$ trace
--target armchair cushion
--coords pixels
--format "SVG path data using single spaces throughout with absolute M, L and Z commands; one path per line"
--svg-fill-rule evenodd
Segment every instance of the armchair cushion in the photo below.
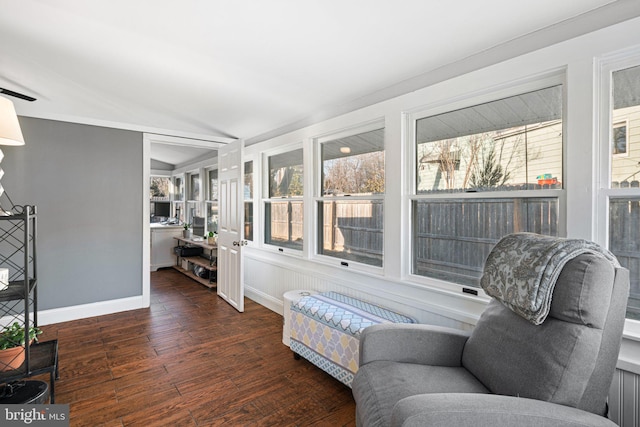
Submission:
M 369 427 L 389 425 L 393 407 L 398 400 L 409 396 L 430 393 L 485 393 L 489 392 L 478 380 L 465 369 L 461 367 L 450 367 L 434 366 L 386 361 L 375 361 L 360 367 L 357 375 L 358 381 L 352 384 L 352 391 L 355 399 L 358 403 L 356 408 L 358 424 Z

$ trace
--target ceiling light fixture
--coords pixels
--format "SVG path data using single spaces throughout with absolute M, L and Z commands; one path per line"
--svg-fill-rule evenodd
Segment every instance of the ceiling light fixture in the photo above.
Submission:
M 35 101 L 37 99 L 36 98 L 4 88 L 0 88 L 0 94 L 3 94 L 15 97 L 24 100 L 31 102 Z
M 350 154 L 351 152 L 351 151 L 350 147 L 346 146 L 342 146 L 344 147 L 340 147 L 340 152 L 344 154 Z

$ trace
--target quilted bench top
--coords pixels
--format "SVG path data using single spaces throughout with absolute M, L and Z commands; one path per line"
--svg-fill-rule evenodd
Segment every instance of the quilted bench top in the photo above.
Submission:
M 301 313 L 335 329 L 341 330 L 350 335 L 358 337 L 365 327 L 381 323 L 416 323 L 415 319 L 389 310 L 385 308 L 372 304 L 335 292 L 326 292 L 319 294 L 306 296 L 291 305 L 292 310 Z

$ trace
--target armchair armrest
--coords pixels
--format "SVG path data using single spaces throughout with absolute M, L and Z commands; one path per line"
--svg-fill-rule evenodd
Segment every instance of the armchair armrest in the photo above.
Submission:
M 408 397 L 399 401 L 393 409 L 391 423 L 392 427 L 412 427 L 449 425 L 475 427 L 506 425 L 512 426 L 539 427 L 543 425 L 547 427 L 560 426 L 593 426 L 612 427 L 617 425 L 604 417 L 583 410 L 548 402 L 531 399 L 500 395 L 464 393 L 448 393 L 446 394 L 425 394 Z
M 443 366 L 461 366 L 462 351 L 471 332 L 431 325 L 419 324 L 378 324 L 366 328 L 360 336 L 359 359 L 359 367 L 374 361 L 380 360 Z

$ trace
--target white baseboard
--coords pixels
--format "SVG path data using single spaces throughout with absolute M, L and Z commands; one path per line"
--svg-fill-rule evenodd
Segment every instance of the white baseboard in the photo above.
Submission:
M 248 286 L 245 283 L 245 296 L 250 299 L 261 305 L 281 315 L 283 314 L 283 302 L 265 293 Z
M 76 320 L 137 309 L 145 308 L 143 301 L 143 296 L 132 297 L 74 306 L 38 311 L 38 322 L 40 326 Z

